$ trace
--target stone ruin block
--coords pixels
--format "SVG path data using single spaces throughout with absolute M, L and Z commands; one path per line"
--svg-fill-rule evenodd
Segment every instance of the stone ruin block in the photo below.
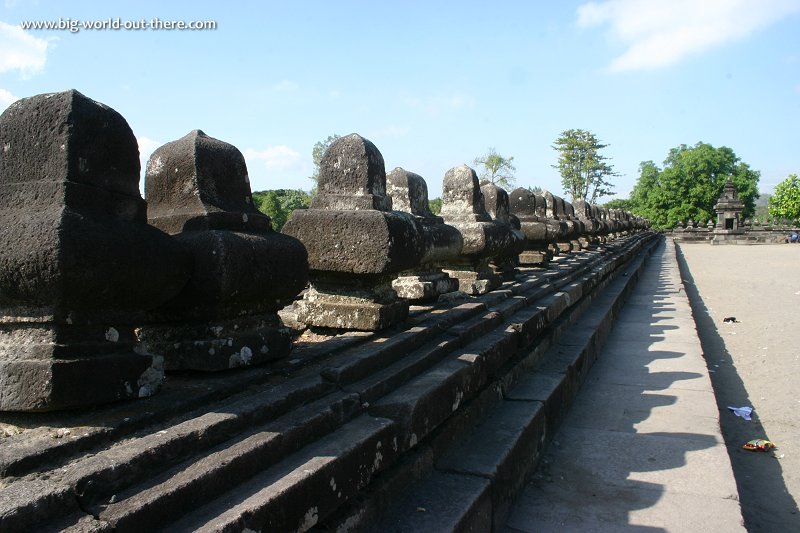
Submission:
M 334 141 L 322 157 L 318 182 L 318 191 L 308 210 L 296 210 L 282 231 L 299 239 L 309 251 L 310 287 L 302 300 L 296 303 L 298 320 L 312 326 L 372 331 L 382 329 L 406 319 L 409 307 L 408 300 L 399 299 L 391 284 L 395 274 L 417 267 L 425 254 L 425 240 L 423 226 L 410 214 L 391 210 L 392 200 L 386 194 L 386 177 L 383 157 L 373 143 L 354 133 Z
M 601 243 L 607 243 L 613 231 L 613 227 L 608 216 L 608 209 L 596 206 L 592 206 L 594 212 L 597 220 L 599 220 L 600 226 L 599 235 Z
M 43 411 L 95 405 L 122 399 L 144 397 L 156 392 L 164 376 L 160 357 L 136 351 L 135 325 L 141 323 L 143 311 L 157 307 L 180 291 L 187 280 L 191 266 L 187 252 L 166 234 L 147 224 L 145 203 L 138 190 L 140 166 L 136 138 L 124 118 L 114 110 L 73 90 L 22 99 L 9 107 L 0 117 L 0 340 L 0 410 Z
M 414 301 L 425 301 L 437 299 L 439 295 L 457 291 L 459 282 L 444 272 L 439 265 L 455 259 L 460 255 L 463 245 L 463 238 L 458 230 L 444 223 L 443 218 L 435 215 L 430 211 L 427 184 L 421 176 L 398 167 L 386 175 L 387 195 L 391 198 L 393 209 L 411 214 L 422 227 L 424 239 L 424 253 L 419 266 L 401 274 L 392 282 L 392 286 L 400 297 Z
M 575 225 L 575 233 L 578 235 L 572 240 L 573 248 L 578 250 L 585 249 L 588 243 L 588 232 L 584 223 L 584 222 L 575 215 L 574 207 L 571 202 L 569 202 L 562 198 L 561 200 L 562 208 L 561 210 L 563 218 L 570 224 Z
M 574 224 L 568 221 L 563 212 L 564 207 L 562 198 L 558 197 L 547 191 L 542 195 L 545 200 L 546 206 L 546 215 L 548 219 L 558 222 L 560 227 L 559 236 L 557 240 L 556 247 L 560 252 L 569 252 L 580 248 L 575 246 L 578 236 L 578 227 Z
M 504 250 L 498 255 L 492 258 L 490 264 L 497 274 L 506 280 L 513 280 L 518 272 L 517 268 L 520 263 L 519 256 L 525 250 L 526 242 L 525 236 L 521 229 L 521 221 L 510 212 L 509 197 L 507 191 L 492 183 L 487 183 L 481 186 L 481 191 L 484 197 L 485 208 L 496 223 L 509 226 L 509 230 L 512 234 L 513 244 Z
M 449 263 L 445 270 L 451 276 L 459 280 L 459 290 L 468 294 L 484 294 L 499 286 L 502 280 L 488 264 L 493 257 L 500 257 L 517 247 L 516 238 L 509 225 L 493 221 L 485 208 L 484 199 L 475 170 L 465 165 L 450 169 L 444 176 L 441 214 L 446 223 L 458 229 L 462 236 L 464 244 L 461 255 Z
M 517 188 L 509 194 L 510 209 L 520 222 L 520 228 L 526 239 L 525 249 L 519 256 L 520 264 L 526 266 L 544 266 L 552 259 L 553 253 L 551 246 L 555 247 L 559 233 L 559 225 L 546 218 L 544 198 L 525 188 Z
M 596 216 L 595 207 L 588 202 L 582 199 L 577 199 L 571 203 L 574 216 L 579 220 L 583 227 L 582 233 L 579 239 L 583 248 L 600 243 L 600 234 L 602 229 L 602 225 L 600 221 Z
M 307 254 L 302 244 L 292 237 L 273 231 L 269 217 L 259 212 L 253 204 L 245 160 L 236 147 L 195 130 L 178 140 L 166 144 L 155 151 L 148 162 L 145 178 L 150 224 L 170 234 L 190 251 L 193 261 L 192 275 L 188 283 L 180 293 L 153 313 L 147 325 L 140 330 L 140 341 L 150 350 L 164 355 L 166 370 L 189 369 L 211 371 L 258 364 L 285 357 L 292 347 L 290 334 L 276 313 L 304 289 L 308 276 Z

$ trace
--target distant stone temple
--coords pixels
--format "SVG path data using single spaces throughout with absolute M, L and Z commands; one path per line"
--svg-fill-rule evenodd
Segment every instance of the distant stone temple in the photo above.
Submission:
M 772 244 L 785 242 L 787 233 L 791 231 L 797 231 L 797 222 L 792 222 L 766 219 L 763 224 L 758 220 L 743 219 L 742 214 L 745 208 L 744 203 L 739 199 L 737 190 L 733 182 L 728 179 L 714 207 L 717 219 L 715 224 L 710 218 L 705 225 L 696 222 L 690 219 L 685 224 L 680 220 L 673 232 L 673 238 L 681 242 L 709 242 L 713 244 Z

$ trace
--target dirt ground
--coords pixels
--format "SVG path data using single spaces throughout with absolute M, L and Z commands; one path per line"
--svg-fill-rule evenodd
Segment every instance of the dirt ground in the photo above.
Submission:
M 800 495 L 800 245 L 733 245 L 686 244 L 678 246 L 678 257 L 700 337 L 720 409 L 721 426 L 736 477 L 745 524 L 749 531 L 800 531 L 800 516 L 797 505 Z M 744 443 L 755 438 L 769 439 L 779 447 L 768 453 L 749 452 L 741 448 Z M 752 421 L 746 421 L 731 412 L 727 407 L 753 407 Z M 724 322 L 734 316 L 737 322 Z

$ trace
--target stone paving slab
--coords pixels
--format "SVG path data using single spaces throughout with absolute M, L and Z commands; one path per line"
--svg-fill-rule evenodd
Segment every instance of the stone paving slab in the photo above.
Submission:
M 673 243 L 669 240 L 654 252 L 628 305 L 624 308 L 585 383 L 540 465 L 506 522 L 505 533 L 559 531 L 744 531 L 736 484 L 719 427 L 719 413 L 686 295 L 680 280 Z

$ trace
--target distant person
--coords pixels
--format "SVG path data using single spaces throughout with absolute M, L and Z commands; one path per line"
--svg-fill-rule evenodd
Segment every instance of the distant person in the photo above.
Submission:
M 800 238 L 800 237 L 797 232 L 792 232 L 792 234 L 788 237 L 787 242 L 793 243 L 797 243 Z

